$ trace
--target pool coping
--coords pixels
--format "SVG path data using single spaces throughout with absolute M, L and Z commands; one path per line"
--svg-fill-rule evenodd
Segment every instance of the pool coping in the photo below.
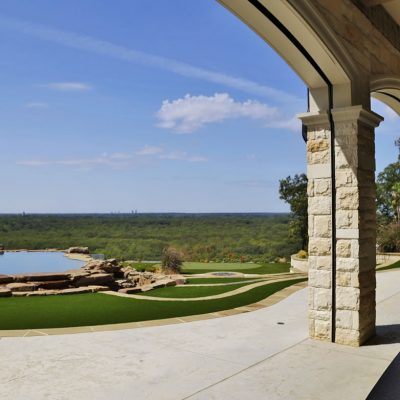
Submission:
M 307 287 L 307 281 L 296 283 L 277 292 L 258 302 L 235 308 L 221 311 L 203 314 L 154 320 L 114 324 L 86 326 L 59 328 L 35 329 L 11 330 L 0 330 L 0 338 L 24 337 L 45 336 L 72 334 L 101 332 L 122 330 L 161 326 L 220 318 L 258 310 L 264 308 L 269 307 L 281 301 L 298 291 Z

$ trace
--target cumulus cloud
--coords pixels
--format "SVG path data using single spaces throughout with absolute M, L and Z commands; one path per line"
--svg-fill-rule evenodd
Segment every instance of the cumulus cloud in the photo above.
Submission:
M 226 93 L 216 93 L 212 96 L 206 96 L 202 95 L 196 96 L 192 96 L 188 94 L 183 98 L 171 101 L 169 100 L 164 100 L 160 109 L 157 114 L 159 121 L 158 126 L 167 129 L 172 129 L 178 133 L 190 133 L 200 128 L 206 124 L 215 123 L 234 118 L 244 118 L 257 119 L 267 121 L 277 115 L 277 108 L 252 100 L 248 100 L 244 102 L 237 102 Z
M 53 83 L 49 83 L 41 85 L 40 86 L 51 89 L 61 91 L 77 92 L 84 91 L 88 91 L 92 89 L 92 86 L 86 83 L 80 82 L 51 82 Z
M 255 100 L 249 100 L 242 102 L 235 101 L 228 93 L 216 93 L 212 96 L 203 96 L 205 95 L 193 96 L 188 94 L 182 98 L 174 100 L 164 100 L 157 114 L 158 122 L 157 126 L 166 129 L 170 129 L 181 134 L 193 132 L 208 124 L 221 122 L 228 119 L 245 118 L 256 120 L 260 120 L 263 125 L 269 128 L 283 129 L 297 131 L 300 129 L 301 125 L 298 119 L 293 116 L 288 117 L 280 113 L 277 108 Z

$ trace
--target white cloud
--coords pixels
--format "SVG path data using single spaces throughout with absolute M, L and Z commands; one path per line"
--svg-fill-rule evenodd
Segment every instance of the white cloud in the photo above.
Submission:
M 140 150 L 136 152 L 137 155 L 146 156 L 159 154 L 163 152 L 164 151 L 162 147 L 154 146 L 150 146 L 146 145 Z
M 88 91 L 92 89 L 92 86 L 86 83 L 80 82 L 51 82 L 53 83 L 49 83 L 41 85 L 40 86 L 55 90 L 62 91 Z
M 178 133 L 191 133 L 196 130 L 207 124 L 220 122 L 228 119 L 243 118 L 247 118 L 262 121 L 266 127 L 281 129 L 300 130 L 300 123 L 296 118 L 292 117 L 288 118 L 280 114 L 276 108 L 254 100 L 248 100 L 244 102 L 237 102 L 226 93 L 216 93 L 212 96 L 192 96 L 188 94 L 185 97 L 174 100 L 164 100 L 160 109 L 157 113 L 159 128 L 171 129 Z
M 294 116 L 290 118 L 286 118 L 282 117 L 274 120 L 269 121 L 266 125 L 269 128 L 283 129 L 293 131 L 298 133 L 301 129 L 301 121 L 296 117 Z
M 171 152 L 169 153 L 163 154 L 159 157 L 162 159 L 173 160 L 183 161 L 194 162 L 207 162 L 208 160 L 207 158 L 199 156 L 193 156 L 189 155 L 185 152 Z
M 272 98 L 275 101 L 287 104 L 293 103 L 301 109 L 303 105 L 303 100 L 289 93 L 257 83 L 253 81 L 195 66 L 172 59 L 138 51 L 106 41 L 96 39 L 92 37 L 55 29 L 22 21 L 4 17 L 0 17 L 0 28 L 15 31 L 64 46 L 125 61 L 144 65 L 169 71 L 179 75 L 214 83 L 255 95 Z
M 120 152 L 110 154 L 104 153 L 98 157 L 88 158 L 82 158 L 58 160 L 49 160 L 41 159 L 23 160 L 17 161 L 18 165 L 34 167 L 53 166 L 66 166 L 80 168 L 92 168 L 100 166 L 106 166 L 119 169 L 133 166 L 150 159 L 157 160 L 174 160 L 190 162 L 204 162 L 208 160 L 201 156 L 191 155 L 185 152 L 173 151 L 169 152 L 165 152 L 163 148 L 155 146 L 147 146 L 135 152 L 129 153 Z
M 28 108 L 37 109 L 44 109 L 49 107 L 47 103 L 41 102 L 29 102 L 24 105 L 24 107 Z

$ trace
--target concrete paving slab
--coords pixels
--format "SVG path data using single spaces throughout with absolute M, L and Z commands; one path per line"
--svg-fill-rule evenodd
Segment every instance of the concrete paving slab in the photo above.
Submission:
M 252 312 L 213 319 L 169 325 L 103 332 L 79 333 L 74 335 L 0 338 L 0 400 L 41 399 L 59 400 L 70 399 L 88 400 L 97 399 L 216 399 L 220 400 L 229 399 L 333 399 L 342 398 L 356 400 L 364 399 L 394 357 L 400 350 L 400 316 L 397 309 L 400 299 L 400 270 L 378 275 L 378 343 L 360 348 L 352 348 L 307 340 L 307 290 L 300 290 L 275 305 Z

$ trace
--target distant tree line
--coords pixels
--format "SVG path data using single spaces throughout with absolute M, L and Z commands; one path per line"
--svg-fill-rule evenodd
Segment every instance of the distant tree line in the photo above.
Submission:
M 242 262 L 246 261 L 269 262 L 281 257 L 287 257 L 298 249 L 301 244 L 300 240 L 291 236 L 289 222 L 291 217 L 287 214 L 130 214 L 98 215 L 27 215 L 0 215 L 0 241 L 7 249 L 27 248 L 25 249 L 67 248 L 73 246 L 89 246 L 91 252 L 104 254 L 108 257 L 114 257 L 124 260 L 160 260 L 163 249 L 172 246 L 184 255 L 186 261 L 217 261 Z

